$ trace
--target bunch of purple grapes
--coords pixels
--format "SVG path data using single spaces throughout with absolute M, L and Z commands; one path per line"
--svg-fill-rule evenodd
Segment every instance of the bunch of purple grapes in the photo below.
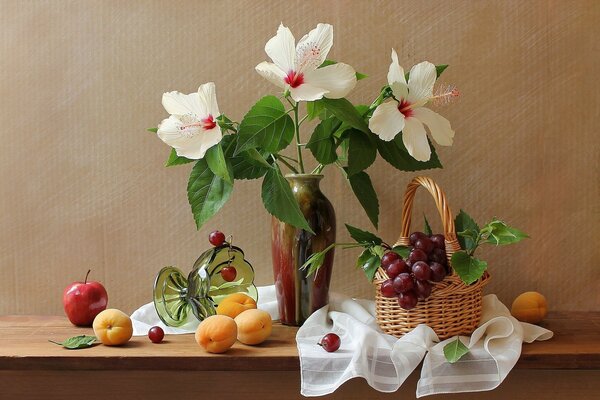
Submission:
M 440 282 L 445 278 L 448 272 L 444 236 L 440 234 L 428 236 L 421 232 L 415 232 L 410 235 L 410 252 L 406 260 L 393 251 L 386 252 L 381 259 L 381 265 L 388 275 L 389 279 L 383 282 L 381 286 L 382 296 L 390 298 L 397 297 L 400 307 L 406 310 L 414 309 L 420 300 L 428 299 L 432 290 L 432 282 Z

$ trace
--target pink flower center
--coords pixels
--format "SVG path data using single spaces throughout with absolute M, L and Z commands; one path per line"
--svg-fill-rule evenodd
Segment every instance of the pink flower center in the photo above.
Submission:
M 412 104 L 407 101 L 403 98 L 400 103 L 399 101 L 398 107 L 398 111 L 402 113 L 403 114 L 405 118 L 407 118 L 411 117 L 414 113 L 413 109 L 412 108 Z
M 206 118 L 202 118 L 199 122 L 196 116 L 191 114 L 181 116 L 181 121 L 183 124 L 178 128 L 181 134 L 186 137 L 191 138 L 203 131 L 210 130 L 216 127 L 216 123 L 213 116 L 209 114 Z
M 289 84 L 291 88 L 296 88 L 304 83 L 304 75 L 301 73 L 296 73 L 296 71 L 290 70 L 284 79 L 285 83 Z
M 202 126 L 205 130 L 210 130 L 216 127 L 216 123 L 212 115 L 209 114 L 206 118 L 202 119 L 201 118 Z

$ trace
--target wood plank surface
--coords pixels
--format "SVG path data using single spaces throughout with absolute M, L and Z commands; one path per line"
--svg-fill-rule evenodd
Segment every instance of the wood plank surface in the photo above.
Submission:
M 131 370 L 224 371 L 296 371 L 300 368 L 295 340 L 296 328 L 275 324 L 271 338 L 261 346 L 247 346 L 237 343 L 225 354 L 218 355 L 206 353 L 196 344 L 192 335 L 168 335 L 162 344 L 153 344 L 145 337 L 134 337 L 126 346 L 114 347 L 99 345 L 83 350 L 67 350 L 48 342 L 49 339 L 59 341 L 78 334 L 93 334 L 91 328 L 78 328 L 71 325 L 65 317 L 53 316 L 0 316 L 0 370 Z M 536 369 L 600 369 L 600 313 L 573 312 L 552 314 L 542 325 L 555 332 L 555 337 L 548 341 L 525 344 L 517 368 Z

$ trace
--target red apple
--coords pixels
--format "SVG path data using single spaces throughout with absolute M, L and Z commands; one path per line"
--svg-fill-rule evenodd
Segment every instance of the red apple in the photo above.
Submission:
M 75 282 L 65 288 L 63 295 L 63 304 L 66 315 L 73 324 L 79 326 L 91 326 L 93 321 L 97 314 L 106 309 L 108 300 L 107 291 L 101 283 L 93 281 L 86 281 L 91 270 L 88 271 L 84 282 Z

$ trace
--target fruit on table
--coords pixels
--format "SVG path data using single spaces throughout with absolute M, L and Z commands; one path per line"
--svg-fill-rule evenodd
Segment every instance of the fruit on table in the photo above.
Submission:
M 223 353 L 233 346 L 237 339 L 237 326 L 233 318 L 225 315 L 213 315 L 203 320 L 199 325 L 195 333 L 195 341 L 208 352 L 213 353 Z
M 221 232 L 217 230 L 218 231 L 214 231 L 209 234 L 209 241 L 212 245 L 216 247 L 220 246 L 224 244 L 226 239 L 224 234 Z
M 533 291 L 523 293 L 516 298 L 513 303 L 511 309 L 511 314 L 520 321 L 535 324 L 540 322 L 547 316 L 547 302 L 545 297 L 541 293 Z
M 106 309 L 97 315 L 93 322 L 93 329 L 96 336 L 102 344 L 112 346 L 121 345 L 127 342 L 131 339 L 133 332 L 132 322 L 129 316 L 123 312 L 117 309 Z
M 337 334 L 333 333 L 327 333 L 321 340 L 318 344 L 325 350 L 328 352 L 334 352 L 338 350 L 341 344 L 341 340 L 339 336 Z
M 107 307 L 108 297 L 106 290 L 101 283 L 87 280 L 91 270 L 88 270 L 84 282 L 75 282 L 65 288 L 63 295 L 63 302 L 64 310 L 71 323 L 78 326 L 90 326 L 97 315 Z
M 153 327 L 149 329 L 148 334 L 149 339 L 154 343 L 159 343 L 163 340 L 164 336 L 164 332 L 162 328 L 158 326 L 153 326 Z
M 221 315 L 225 315 L 230 317 L 235 318 L 244 311 L 258 308 L 255 300 L 249 296 L 243 293 L 235 293 L 225 297 L 217 307 L 217 314 Z
M 272 320 L 270 314 L 265 311 L 257 309 L 250 309 L 239 314 L 234 320 L 237 325 L 237 339 L 242 343 L 248 345 L 256 345 L 262 343 L 271 335 L 272 327 Z

